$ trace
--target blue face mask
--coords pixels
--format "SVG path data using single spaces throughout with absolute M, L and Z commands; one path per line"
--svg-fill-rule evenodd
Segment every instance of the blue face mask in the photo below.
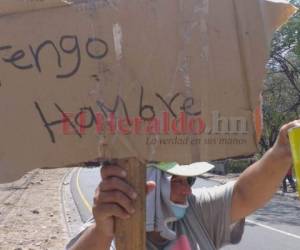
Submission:
M 171 203 L 171 207 L 172 211 L 177 219 L 178 220 L 182 219 L 185 215 L 186 211 L 188 207 L 188 205 L 176 204 L 172 202 Z

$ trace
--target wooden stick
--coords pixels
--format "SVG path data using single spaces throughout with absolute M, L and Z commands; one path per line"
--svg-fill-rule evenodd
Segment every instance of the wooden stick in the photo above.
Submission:
M 146 239 L 145 222 L 146 218 L 145 209 L 145 202 L 146 192 L 145 188 L 146 178 L 146 166 L 140 162 L 137 158 L 128 158 L 130 159 L 119 160 L 117 161 L 119 166 L 123 167 L 127 172 L 127 179 L 130 184 L 135 188 L 138 194 L 138 197 L 135 203 L 136 212 L 130 219 L 126 220 L 116 219 L 116 246 L 117 250 L 146 250 Z

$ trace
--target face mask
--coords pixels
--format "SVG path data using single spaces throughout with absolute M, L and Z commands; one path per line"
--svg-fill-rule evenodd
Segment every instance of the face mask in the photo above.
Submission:
M 184 205 L 180 204 L 176 204 L 172 202 L 171 203 L 171 207 L 172 211 L 177 219 L 178 220 L 182 219 L 184 216 L 186 212 L 187 207 L 188 209 L 188 204 Z

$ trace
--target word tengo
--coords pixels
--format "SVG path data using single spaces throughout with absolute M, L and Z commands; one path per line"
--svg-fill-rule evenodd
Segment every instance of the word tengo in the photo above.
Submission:
M 50 40 L 46 40 L 42 42 L 38 45 L 34 47 L 29 44 L 28 47 L 28 51 L 23 50 L 18 48 L 13 50 L 13 46 L 9 45 L 1 46 L 0 51 L 5 52 L 6 56 L 2 57 L 3 62 L 10 64 L 17 69 L 22 70 L 26 70 L 35 69 L 41 74 L 43 70 L 43 66 L 41 60 L 43 53 L 47 50 L 48 53 L 54 53 L 56 56 L 56 62 L 59 69 L 69 68 L 71 65 L 63 65 L 63 56 L 72 56 L 74 59 L 74 65 L 64 73 L 57 74 L 55 78 L 68 78 L 76 74 L 81 66 L 82 56 L 82 50 L 80 47 L 78 36 L 74 35 L 65 35 L 60 38 L 58 47 L 54 42 Z M 84 45 L 85 49 L 84 50 L 88 57 L 92 59 L 99 60 L 103 59 L 108 53 L 109 49 L 107 43 L 103 40 L 95 37 L 91 37 L 87 39 Z

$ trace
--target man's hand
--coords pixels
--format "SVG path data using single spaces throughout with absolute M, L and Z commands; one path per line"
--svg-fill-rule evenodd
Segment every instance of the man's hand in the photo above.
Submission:
M 93 215 L 96 222 L 96 228 L 98 232 L 112 239 L 114 236 L 114 232 L 115 218 L 128 219 L 135 211 L 134 205 L 133 201 L 137 198 L 137 194 L 133 188 L 125 181 L 126 173 L 122 168 L 116 165 L 109 165 L 105 164 L 101 169 L 101 173 L 102 181 L 97 188 L 94 196 Z M 156 183 L 152 182 L 147 182 L 146 187 L 147 193 L 154 189 Z
M 85 249 L 94 250 L 109 250 L 114 236 L 115 220 L 116 217 L 123 219 L 128 219 L 134 212 L 133 201 L 137 198 L 135 190 L 125 181 L 126 173 L 123 169 L 116 165 L 109 165 L 105 164 L 101 169 L 102 182 L 98 186 L 94 196 L 93 215 L 96 223 L 88 228 L 80 237 L 78 241 L 69 250 L 87 250 Z M 148 193 L 155 188 L 155 182 L 148 182 L 146 185 L 146 191 Z
M 291 154 L 289 141 L 288 136 L 288 130 L 295 127 L 299 127 L 300 125 L 300 120 L 296 120 L 282 126 L 281 128 L 275 144 L 274 145 L 271 150 L 271 152 L 274 158 L 277 159 L 282 162 L 286 162 L 287 166 L 292 164 L 292 158 Z

